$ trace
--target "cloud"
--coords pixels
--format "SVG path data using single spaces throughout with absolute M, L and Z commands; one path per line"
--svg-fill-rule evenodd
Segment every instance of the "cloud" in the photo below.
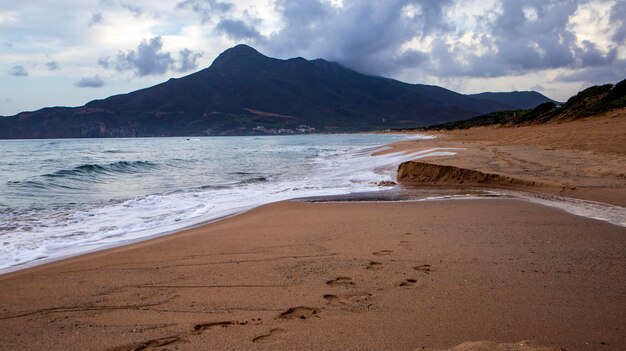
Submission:
M 88 23 L 89 28 L 90 27 L 98 24 L 102 24 L 103 22 L 103 14 L 101 13 L 96 13 L 92 15 Z
M 50 61 L 46 63 L 46 66 L 49 71 L 53 71 L 58 70 L 61 68 L 57 65 L 59 64 L 55 61 Z
M 610 20 L 616 30 L 612 37 L 613 41 L 618 44 L 622 44 L 626 43 L 626 20 L 625 16 L 626 12 L 626 1 L 618 1 L 612 6 L 610 16 Z
M 186 48 L 179 52 L 180 57 L 180 61 L 177 70 L 179 72 L 184 72 L 192 70 L 198 68 L 198 61 L 202 54 L 200 53 L 196 53 Z
M 219 22 L 215 28 L 217 32 L 222 33 L 226 35 L 230 38 L 237 41 L 241 40 L 252 39 L 259 39 L 262 35 L 251 25 L 249 25 L 240 20 L 232 19 L 224 19 Z
M 138 76 L 155 75 L 159 75 L 165 73 L 174 63 L 170 53 L 162 51 L 163 42 L 162 37 L 158 36 L 148 40 L 142 40 L 137 49 L 138 50 L 131 50 L 125 53 L 123 52 L 118 53 L 115 68 L 120 71 L 127 70 L 133 70 Z
M 544 86 L 540 84 L 536 84 L 536 85 L 530 87 L 531 92 L 532 91 L 535 91 L 542 92 L 546 90 Z
M 97 64 L 102 67 L 106 69 L 108 69 L 112 67 L 112 64 L 109 56 L 104 56 L 106 57 L 102 57 L 97 60 Z
M 25 66 L 19 65 L 14 65 L 8 72 L 8 74 L 15 76 L 28 76 L 28 73 L 24 67 Z
M 340 7 L 326 1 L 316 0 L 293 1 L 279 0 L 276 4 L 276 10 L 280 13 L 285 26 L 268 37 L 256 41 L 261 47 L 271 54 L 286 56 L 294 53 L 306 57 L 313 58 L 320 57 L 339 62 L 350 67 L 366 73 L 389 74 L 407 67 L 414 67 L 416 63 L 426 58 L 420 50 L 407 50 L 403 47 L 414 38 L 448 29 L 448 24 L 443 21 L 444 10 L 451 4 L 451 0 L 418 2 L 411 0 L 365 1 L 353 0 L 344 0 Z
M 178 62 L 173 58 L 171 53 L 163 50 L 163 39 L 159 36 L 146 40 L 142 40 L 136 50 L 130 50 L 126 52 L 119 52 L 114 62 L 108 56 L 102 57 L 97 61 L 98 65 L 104 68 L 113 68 L 119 71 L 132 71 L 138 76 L 161 75 L 170 70 L 182 72 L 197 68 L 199 59 L 203 54 L 194 52 L 186 48 L 179 52 L 179 58 Z
M 136 17 L 142 16 L 143 10 L 141 7 L 132 5 L 133 4 L 125 3 L 121 3 L 122 8 L 126 9 L 131 12 L 132 15 Z
M 616 83 L 626 78 L 626 59 L 616 59 L 611 65 L 607 65 L 591 67 L 586 67 L 560 74 L 556 77 L 555 82 L 582 82 L 586 85 L 594 85 L 608 83 Z
M 515 0 L 465 1 L 456 0 L 430 1 L 399 0 L 377 1 L 343 0 L 339 5 L 325 0 L 304 0 L 300 1 L 276 0 L 276 8 L 285 26 L 266 37 L 260 35 L 255 27 L 240 21 L 222 20 L 215 29 L 235 40 L 249 40 L 271 56 L 288 57 L 299 55 L 310 58 L 320 57 L 339 62 L 360 72 L 395 76 L 409 69 L 418 76 L 428 76 L 446 79 L 469 77 L 505 77 L 556 69 L 573 70 L 613 66 L 618 56 L 618 47 L 626 42 L 626 31 L 623 16 L 626 11 L 626 1 L 617 1 L 611 8 L 609 23 L 613 29 L 610 43 L 602 45 L 580 35 L 577 31 L 598 32 L 590 23 L 582 23 L 582 29 L 572 27 L 572 21 L 581 5 L 595 4 L 586 0 Z M 601 11 L 591 11 L 595 22 L 606 17 Z
M 105 82 L 97 75 L 93 77 L 83 77 L 79 79 L 79 80 L 75 82 L 75 86 L 80 87 L 95 88 L 99 88 L 105 85 Z
M 199 16 L 200 16 L 202 23 L 206 23 L 210 21 L 214 16 L 219 16 L 229 11 L 233 8 L 233 4 L 228 2 L 224 2 L 217 0 L 185 0 L 177 3 L 176 8 L 179 9 L 190 9 Z

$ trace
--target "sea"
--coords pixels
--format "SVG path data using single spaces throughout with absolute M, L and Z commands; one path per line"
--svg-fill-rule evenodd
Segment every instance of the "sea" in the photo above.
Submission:
M 427 149 L 413 154 L 395 153 L 373 156 L 373 152 L 384 149 L 384 144 L 407 139 L 420 140 L 433 138 L 425 135 L 371 134 L 344 134 L 312 135 L 167 138 L 0 140 L 0 274 L 67 257 L 117 246 L 175 232 L 179 230 L 233 215 L 267 203 L 291 199 L 378 192 L 390 189 L 399 164 L 407 160 L 437 156 L 454 156 L 458 149 Z M 555 196 L 495 190 L 487 192 L 488 197 L 513 197 L 563 209 L 574 214 L 626 226 L 626 208 Z M 476 194 L 456 195 L 434 194 L 417 200 L 433 200 L 451 198 L 475 198 Z
M 380 182 L 394 180 L 397 165 L 405 159 L 438 155 L 454 155 L 451 151 L 431 150 L 409 157 L 400 153 L 373 157 L 371 153 L 382 145 L 399 140 L 430 138 L 422 135 L 359 134 L 313 135 L 229 137 L 14 140 L 0 140 L 0 269 L 1 273 L 60 258 L 120 245 L 165 234 L 241 212 L 271 202 L 303 197 L 337 195 L 390 189 Z

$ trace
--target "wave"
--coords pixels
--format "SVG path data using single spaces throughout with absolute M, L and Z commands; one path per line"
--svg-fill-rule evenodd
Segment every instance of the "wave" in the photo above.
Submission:
M 97 164 L 85 164 L 69 169 L 65 169 L 42 175 L 44 177 L 48 178 L 67 177 L 71 177 L 87 175 L 108 174 L 125 174 L 140 173 L 157 169 L 159 165 L 148 161 L 120 161 L 103 165 Z
M 147 161 L 119 161 L 114 163 L 102 164 L 84 164 L 68 169 L 62 169 L 54 172 L 16 181 L 9 181 L 5 184 L 12 188 L 35 189 L 51 189 L 70 190 L 74 191 L 84 189 L 83 183 L 88 182 L 101 182 L 106 181 L 105 177 L 113 177 L 117 175 L 142 173 L 154 171 L 159 168 L 158 164 Z

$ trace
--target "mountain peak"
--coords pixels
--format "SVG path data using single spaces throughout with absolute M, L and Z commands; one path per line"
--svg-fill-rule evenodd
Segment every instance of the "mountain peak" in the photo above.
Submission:
M 255 49 L 247 45 L 243 44 L 239 44 L 222 52 L 215 60 L 214 63 L 219 63 L 221 62 L 243 57 L 266 57 L 260 53 Z

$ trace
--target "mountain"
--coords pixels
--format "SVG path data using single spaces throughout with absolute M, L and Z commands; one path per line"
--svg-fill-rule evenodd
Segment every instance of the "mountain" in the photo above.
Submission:
M 414 127 L 462 119 L 494 111 L 512 109 L 511 100 L 517 108 L 525 103 L 509 95 L 518 93 L 499 93 L 488 98 L 464 95 L 436 86 L 404 83 L 396 80 L 362 74 L 336 63 L 318 59 L 309 61 L 300 57 L 284 60 L 270 58 L 245 45 L 237 45 L 219 55 L 209 67 L 198 72 L 144 89 L 91 102 L 79 107 L 51 107 L 32 112 L 23 112 L 14 116 L 0 118 L 0 138 L 129 137 L 154 136 L 231 135 L 286 133 L 295 131 L 340 132 L 363 131 L 403 127 Z M 537 101 L 526 102 L 525 108 L 532 108 Z M 542 102 L 551 101 L 544 96 Z
M 468 96 L 484 100 L 502 103 L 507 105 L 512 109 L 526 109 L 535 107 L 541 104 L 552 100 L 547 99 L 544 95 L 534 91 L 515 91 L 513 92 L 487 92 L 467 95 Z
M 473 127 L 494 125 L 507 126 L 538 124 L 549 122 L 560 122 L 595 116 L 613 110 L 626 109 L 626 79 L 614 84 L 608 84 L 590 87 L 581 91 L 569 99 L 566 103 L 558 105 L 553 102 L 545 102 L 532 109 L 525 110 L 521 109 L 515 110 L 494 112 L 468 119 L 429 126 L 423 129 L 430 130 L 444 130 L 465 129 Z

